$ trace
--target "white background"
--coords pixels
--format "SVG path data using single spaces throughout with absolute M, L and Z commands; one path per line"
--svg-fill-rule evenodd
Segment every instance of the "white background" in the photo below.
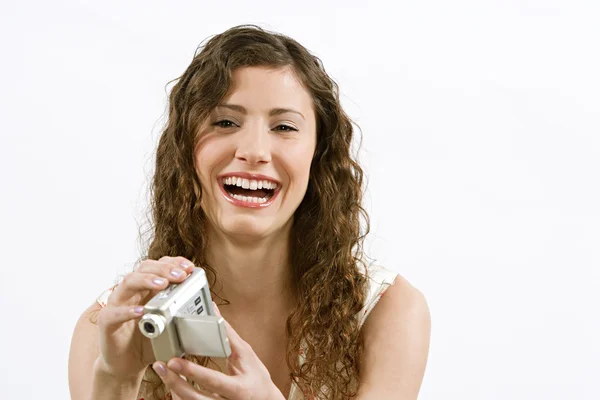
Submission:
M 167 82 L 181 75 L 201 41 L 236 24 L 253 23 L 290 35 L 321 57 L 329 73 L 340 84 L 346 109 L 364 131 L 362 160 L 369 178 L 367 205 L 373 222 L 368 251 L 381 264 L 400 273 L 426 294 L 433 318 L 431 351 L 420 399 L 544 399 L 599 399 L 600 391 L 595 381 L 600 375 L 600 249 L 600 4 L 596 1 L 505 0 L 491 1 L 306 1 L 286 2 L 130 1 L 72 2 L 57 1 L 2 2 L 0 13 L 1 194 L 0 199 L 1 292 L 0 395 L 2 399 L 68 399 L 67 362 L 72 329 L 80 313 L 138 258 L 137 238 L 154 151 L 164 118 Z

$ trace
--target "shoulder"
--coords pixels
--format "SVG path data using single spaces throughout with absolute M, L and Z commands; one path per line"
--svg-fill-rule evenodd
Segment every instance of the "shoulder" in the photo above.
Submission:
M 404 327 L 408 321 L 414 327 L 427 322 L 429 325 L 430 319 L 429 307 L 425 295 L 400 274 L 396 274 L 395 278 L 389 286 L 385 288 L 385 292 L 380 294 L 377 306 L 373 309 L 369 318 L 365 321 L 364 328 L 365 332 L 369 330 L 380 329 L 387 327 L 392 323 L 402 324 Z
M 84 398 L 91 392 L 91 382 L 89 378 L 92 373 L 94 363 L 99 354 L 99 348 L 98 329 L 94 322 L 96 314 L 102 308 L 98 303 L 94 303 L 83 312 L 77 322 L 71 340 L 68 363 L 68 379 L 71 398 L 76 399 Z
M 368 397 L 390 398 L 391 394 L 405 394 L 406 398 L 416 399 L 423 379 L 429 351 L 431 324 L 429 307 L 424 294 L 397 273 L 393 282 L 387 288 L 366 320 L 362 329 L 364 344 L 364 351 L 361 359 L 360 394 L 368 393 Z

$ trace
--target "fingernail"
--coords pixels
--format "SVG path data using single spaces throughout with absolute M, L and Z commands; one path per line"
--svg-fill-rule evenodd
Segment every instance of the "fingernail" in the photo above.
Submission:
M 177 278 L 181 277 L 182 276 L 184 272 L 178 269 L 174 269 L 170 271 L 171 275 Z
M 141 315 L 143 313 L 144 309 L 144 307 L 142 306 L 138 306 L 133 309 L 133 310 L 135 314 L 137 314 Z
M 171 359 L 167 364 L 168 368 L 175 372 L 179 372 L 182 370 L 182 366 L 180 361 L 173 359 Z
M 166 279 L 159 278 L 155 278 L 153 281 L 154 284 L 159 286 L 164 284 L 165 280 Z
M 161 377 L 165 377 L 167 374 L 167 372 L 164 366 L 160 363 L 155 363 L 153 366 L 153 368 L 157 374 Z
M 183 261 L 179 264 L 184 268 L 186 268 L 190 266 L 194 266 L 192 265 L 194 264 L 188 261 Z

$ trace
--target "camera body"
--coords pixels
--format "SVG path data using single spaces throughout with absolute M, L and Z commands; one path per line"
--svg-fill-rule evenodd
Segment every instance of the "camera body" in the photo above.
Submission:
M 141 333 L 150 339 L 156 360 L 165 362 L 174 357 L 180 357 L 186 354 L 214 357 L 227 357 L 232 353 L 226 333 L 224 318 L 215 315 L 206 274 L 202 268 L 194 267 L 193 271 L 182 283 L 172 284 L 155 295 L 144 307 L 144 313 L 138 324 Z

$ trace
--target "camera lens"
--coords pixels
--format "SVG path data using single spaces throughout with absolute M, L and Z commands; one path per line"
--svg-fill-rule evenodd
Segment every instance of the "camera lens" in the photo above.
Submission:
M 144 328 L 148 334 L 153 334 L 155 331 L 155 329 L 154 325 L 149 322 L 145 322 L 144 324 Z
M 143 335 L 151 339 L 155 338 L 162 334 L 166 327 L 166 321 L 164 317 L 160 315 L 151 313 L 145 313 L 142 317 L 138 323 L 139 329 Z

